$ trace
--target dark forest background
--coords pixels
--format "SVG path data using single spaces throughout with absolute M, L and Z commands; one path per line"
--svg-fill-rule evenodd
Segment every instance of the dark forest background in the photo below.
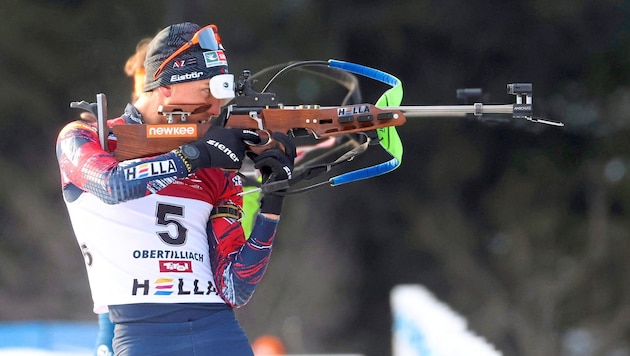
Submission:
M 119 114 L 129 99 L 132 84 L 121 69 L 140 38 L 151 36 L 168 24 L 185 21 L 218 24 L 233 73 L 249 68 L 255 72 L 273 64 L 306 59 L 340 59 L 381 69 L 402 79 L 405 90 L 404 105 L 457 105 L 456 88 L 483 87 L 485 103 L 512 103 L 505 84 L 515 82 L 533 82 L 535 115 L 566 123 L 563 129 L 523 121 L 485 122 L 473 119 L 432 118 L 412 119 L 398 130 L 406 147 L 402 166 L 388 175 L 342 187 L 324 188 L 288 198 L 269 272 L 250 304 L 237 312 L 251 339 L 268 332 L 282 337 L 290 353 L 354 352 L 372 356 L 391 354 L 390 289 L 397 284 L 422 284 L 468 319 L 469 327 L 507 355 L 630 355 L 630 182 L 628 175 L 630 144 L 630 1 L 618 0 L 558 0 L 552 1 L 444 0 L 352 1 L 348 0 L 188 1 L 5 0 L 0 3 L 0 293 L 0 320 L 95 320 L 81 253 L 73 236 L 60 193 L 54 146 L 57 130 L 80 114 L 68 107 L 71 100 L 95 101 L 95 93 L 107 93 L 110 117 Z M 371 82 L 361 82 L 365 102 L 374 102 L 384 89 Z M 302 93 L 299 85 L 286 95 L 314 101 L 327 97 L 326 91 Z

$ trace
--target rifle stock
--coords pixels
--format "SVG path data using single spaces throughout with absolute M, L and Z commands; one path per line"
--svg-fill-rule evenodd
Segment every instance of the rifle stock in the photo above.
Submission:
M 152 156 L 168 152 L 182 145 L 202 138 L 204 134 L 211 125 L 208 123 L 190 123 L 186 124 L 175 124 L 153 125 L 143 124 L 117 125 L 112 127 L 112 131 L 117 140 L 116 147 L 113 153 L 114 157 L 119 161 L 143 157 Z
M 318 138 L 322 138 L 337 135 L 373 130 L 386 127 L 403 125 L 406 121 L 402 111 L 385 108 L 378 108 L 369 103 L 336 107 L 303 106 L 270 108 L 254 107 L 249 108 L 233 107 L 229 108 L 225 127 L 264 130 L 270 132 L 277 132 L 288 133 L 292 131 L 304 131 Z M 111 129 L 117 141 L 114 157 L 119 161 L 165 153 L 186 143 L 201 139 L 209 127 L 210 123 L 191 123 L 181 122 L 177 124 L 150 125 L 146 124 L 117 125 Z M 179 112 L 189 113 L 194 111 L 195 107 L 188 107 L 184 105 L 165 107 L 161 110 L 175 115 Z

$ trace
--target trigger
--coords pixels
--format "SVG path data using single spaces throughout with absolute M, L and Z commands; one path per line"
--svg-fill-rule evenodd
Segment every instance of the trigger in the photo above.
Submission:
M 257 146 L 259 147 L 269 145 L 272 141 L 272 137 L 271 132 L 265 129 L 261 129 L 263 130 L 257 130 L 257 132 L 260 138 L 261 138 L 261 142 L 257 144 L 247 140 L 244 141 L 247 145 L 252 146 Z

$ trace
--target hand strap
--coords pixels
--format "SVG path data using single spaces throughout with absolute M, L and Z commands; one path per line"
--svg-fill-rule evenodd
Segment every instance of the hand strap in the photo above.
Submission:
M 210 219 L 219 218 L 229 218 L 237 220 L 241 219 L 243 215 L 242 210 L 239 206 L 230 204 L 226 205 L 215 206 L 212 210 L 210 215 Z

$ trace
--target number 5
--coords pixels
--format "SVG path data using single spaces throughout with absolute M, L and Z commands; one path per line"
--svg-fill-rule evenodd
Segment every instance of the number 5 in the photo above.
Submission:
M 184 217 L 184 207 L 166 204 L 162 203 L 158 203 L 157 206 L 156 216 L 157 218 L 156 225 L 161 226 L 167 226 L 171 224 L 176 225 L 177 233 L 174 237 L 167 231 L 156 232 L 162 241 L 169 245 L 182 245 L 186 242 L 187 232 L 187 228 L 185 228 L 181 222 L 173 218 L 168 218 L 168 214 L 177 217 Z

